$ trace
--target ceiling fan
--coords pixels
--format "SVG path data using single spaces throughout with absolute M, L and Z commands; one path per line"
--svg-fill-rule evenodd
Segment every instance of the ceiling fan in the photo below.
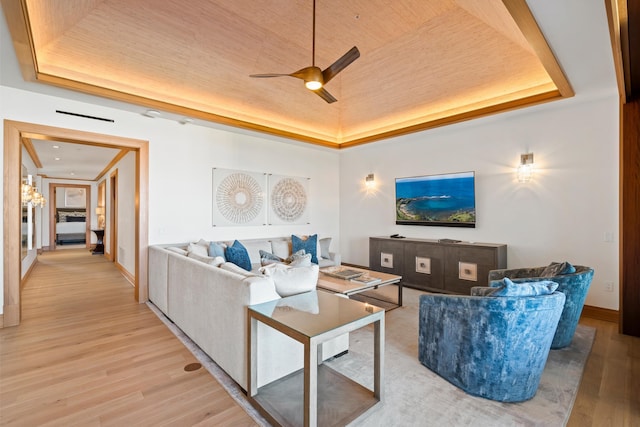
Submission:
M 316 16 L 315 9 L 315 0 L 313 0 L 313 26 L 312 49 L 312 65 L 289 74 L 267 73 L 269 74 L 253 74 L 249 77 L 258 78 L 265 78 L 289 76 L 304 80 L 306 87 L 314 92 L 328 103 L 332 103 L 338 101 L 324 87 L 332 78 L 358 58 L 360 54 L 359 50 L 355 46 L 323 71 L 315 65 L 315 20 Z

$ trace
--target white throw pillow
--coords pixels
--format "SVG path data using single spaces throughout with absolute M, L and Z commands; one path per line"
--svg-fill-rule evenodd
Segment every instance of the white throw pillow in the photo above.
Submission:
M 312 263 L 311 262 L 311 254 L 303 254 L 301 255 L 292 255 L 292 259 L 290 263 L 288 265 L 291 267 L 297 267 L 295 268 L 304 267 L 310 267 Z
M 187 250 L 188 254 L 194 253 L 196 255 L 204 257 L 208 257 L 208 246 L 204 246 L 197 243 L 190 243 L 188 246 Z
M 207 248 L 209 247 L 210 243 L 210 242 L 205 240 L 201 238 L 196 244 L 203 246 Z
M 283 264 L 271 264 L 260 268 L 261 273 L 272 278 L 276 288 L 276 292 L 282 297 L 288 296 L 310 291 L 315 289 L 318 281 L 319 269 L 318 265 L 314 264 L 308 267 L 302 267 L 296 268 Z

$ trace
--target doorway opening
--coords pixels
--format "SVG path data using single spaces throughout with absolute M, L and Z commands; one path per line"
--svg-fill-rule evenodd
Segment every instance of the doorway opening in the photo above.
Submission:
M 3 287 L 4 295 L 2 320 L 3 326 L 14 326 L 20 324 L 21 314 L 20 287 L 22 275 L 21 256 L 21 232 L 20 225 L 22 221 L 21 192 L 22 138 L 36 137 L 67 142 L 126 148 L 136 153 L 135 160 L 135 234 L 134 238 L 135 264 L 133 279 L 136 300 L 141 303 L 146 302 L 148 298 L 147 267 L 148 225 L 148 141 L 35 124 L 4 120 L 4 179 L 3 183 L 4 193 L 4 217 L 3 221 L 4 255 L 3 259 L 4 277 Z
M 72 184 L 50 183 L 49 188 L 50 201 L 49 202 L 49 250 L 54 250 L 64 245 L 67 249 L 71 244 L 76 247 L 80 244 L 89 249 L 91 241 L 90 230 L 91 230 L 90 215 L 91 185 Z M 68 193 L 75 194 L 76 192 L 80 195 L 82 200 L 76 200 L 68 197 Z M 74 221 L 83 217 L 85 221 Z

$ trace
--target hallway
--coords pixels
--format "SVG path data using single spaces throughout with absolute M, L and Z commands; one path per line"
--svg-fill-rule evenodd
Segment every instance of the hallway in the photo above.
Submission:
M 31 426 L 176 425 L 252 426 L 254 422 L 203 368 L 187 373 L 184 366 L 197 361 L 145 304 L 138 304 L 134 298 L 134 288 L 105 257 L 93 256 L 85 249 L 50 252 L 41 255 L 22 291 L 22 322 L 19 326 L 0 329 L 0 425 Z

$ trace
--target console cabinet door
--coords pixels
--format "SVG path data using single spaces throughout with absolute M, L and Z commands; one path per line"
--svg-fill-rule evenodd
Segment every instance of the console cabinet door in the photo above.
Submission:
M 444 289 L 448 292 L 469 295 L 471 287 L 476 286 L 488 286 L 488 274 L 490 270 L 497 268 L 496 249 L 494 248 L 455 246 L 448 246 L 445 251 L 446 255 L 445 274 Z
M 404 250 L 404 260 L 403 285 L 425 290 L 444 290 L 444 271 L 445 247 L 435 244 L 406 242 Z
M 387 240 L 371 238 L 370 239 L 369 268 L 373 270 L 403 276 L 404 242 L 397 240 Z

